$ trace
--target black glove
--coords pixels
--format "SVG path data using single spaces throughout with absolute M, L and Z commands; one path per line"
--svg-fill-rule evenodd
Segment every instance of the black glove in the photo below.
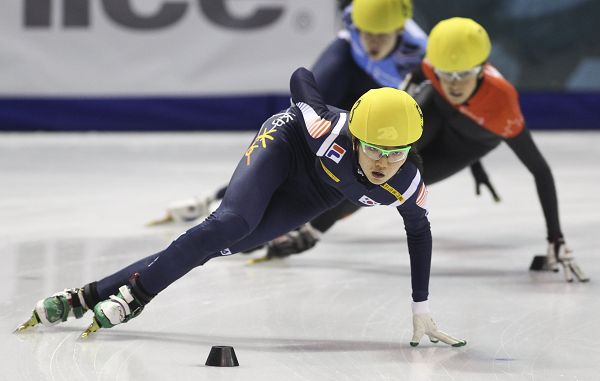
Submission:
M 298 229 L 281 236 L 273 240 L 268 243 L 267 256 L 269 258 L 283 258 L 293 254 L 297 254 L 307 250 L 315 246 L 319 239 L 320 232 L 307 223 Z
M 470 166 L 471 171 L 474 178 L 476 187 L 475 191 L 478 196 L 481 194 L 480 189 L 481 185 L 485 185 L 489 190 L 492 195 L 495 202 L 500 202 L 501 200 L 494 188 L 489 180 L 488 176 L 483 167 L 480 161 L 477 161 Z

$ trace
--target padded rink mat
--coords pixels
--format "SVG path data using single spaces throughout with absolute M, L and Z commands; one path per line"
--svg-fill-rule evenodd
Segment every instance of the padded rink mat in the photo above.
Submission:
M 424 380 L 598 380 L 600 352 L 600 261 L 597 250 L 600 237 L 600 133 L 535 132 L 534 138 L 551 166 L 557 183 L 563 231 L 582 268 L 593 279 L 587 284 L 565 284 L 561 274 L 527 272 L 533 254 L 545 252 L 545 226 L 532 177 L 504 144 L 483 162 L 503 201 L 495 205 L 488 193 L 476 198 L 469 170 L 429 188 L 429 208 L 435 244 L 429 297 L 432 313 L 441 329 L 468 341 L 467 347 L 455 348 L 423 341 L 416 349 L 408 345 L 412 333 L 409 263 L 402 221 L 396 211 L 379 207 L 362 211 L 338 223 L 314 250 L 288 259 L 250 266 L 243 255 L 215 259 L 196 269 L 159 295 L 138 318 L 116 329 L 101 331 L 86 341 L 77 338 L 91 317 L 50 328 L 38 327 L 18 335 L 10 332 L 29 315 L 36 300 L 67 287 L 78 286 L 99 278 L 143 256 L 159 251 L 186 229 L 185 225 L 146 228 L 143 223 L 161 216 L 168 202 L 214 190 L 227 180 L 252 137 L 251 133 L 209 134 L 0 134 L 0 284 L 3 290 L 0 305 L 0 380 Z M 241 366 L 236 368 L 211 368 L 203 365 L 213 345 L 233 345 Z

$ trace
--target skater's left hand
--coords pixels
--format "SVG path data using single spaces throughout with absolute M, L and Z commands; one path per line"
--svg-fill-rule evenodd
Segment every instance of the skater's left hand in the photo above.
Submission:
M 416 347 L 424 335 L 428 336 L 431 342 L 436 343 L 441 341 L 454 347 L 460 347 L 466 345 L 466 341 L 455 338 L 439 330 L 438 329 L 429 312 L 427 301 L 422 302 L 413 302 L 413 335 L 410 344 L 411 346 Z
M 476 194 L 478 197 L 481 193 L 480 189 L 482 185 L 488 188 L 495 202 L 500 202 L 501 199 L 490 182 L 489 178 L 480 161 L 477 161 L 470 166 L 470 168 L 476 184 Z
M 551 271 L 558 272 L 560 263 L 564 271 L 565 280 L 568 282 L 574 282 L 574 277 L 581 282 L 587 282 L 589 279 L 577 264 L 572 253 L 573 253 L 566 245 L 564 238 L 559 238 L 551 242 L 549 242 L 546 259 L 546 269 Z

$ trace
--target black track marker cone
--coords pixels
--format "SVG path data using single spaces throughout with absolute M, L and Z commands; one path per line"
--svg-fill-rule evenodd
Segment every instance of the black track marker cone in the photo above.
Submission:
M 213 346 L 210 352 L 205 364 L 206 366 L 227 367 L 232 367 L 239 366 L 239 364 L 233 347 L 229 346 Z

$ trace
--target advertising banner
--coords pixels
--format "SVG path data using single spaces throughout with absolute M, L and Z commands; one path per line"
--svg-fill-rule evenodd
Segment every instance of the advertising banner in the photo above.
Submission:
M 11 0 L 2 2 L 0 16 L 0 96 L 139 96 L 259 94 L 273 92 L 286 93 L 290 74 L 298 65 L 310 66 L 320 52 L 336 34 L 335 2 L 316 0 L 293 1 L 279 0 Z

